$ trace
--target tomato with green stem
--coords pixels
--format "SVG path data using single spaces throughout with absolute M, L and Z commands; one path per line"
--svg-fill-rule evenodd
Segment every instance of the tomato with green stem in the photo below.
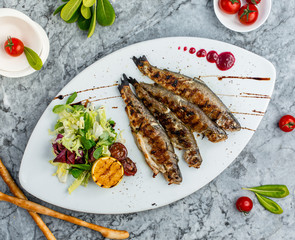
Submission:
M 245 0 L 248 2 L 246 3 L 257 5 L 262 1 L 260 0 Z
M 6 53 L 13 57 L 16 57 L 21 55 L 24 51 L 24 45 L 22 41 L 17 38 L 14 38 L 8 37 L 6 43 L 5 41 L 4 46 Z
M 240 0 L 219 0 L 219 6 L 222 11 L 228 14 L 234 14 L 238 12 L 241 6 Z
M 257 7 L 255 5 L 251 4 L 247 4 L 243 6 L 242 6 L 239 11 L 238 14 L 239 20 L 242 24 L 246 25 L 250 25 L 256 22 L 259 13 Z
M 239 211 L 244 213 L 247 214 L 250 212 L 253 207 L 253 203 L 251 199 L 249 197 L 243 196 L 244 197 L 240 197 L 236 202 L 236 207 Z
M 282 117 L 279 122 L 279 126 L 281 130 L 285 132 L 289 132 L 293 131 L 293 130 L 295 127 L 295 118 L 293 116 L 289 115 L 286 115 Z

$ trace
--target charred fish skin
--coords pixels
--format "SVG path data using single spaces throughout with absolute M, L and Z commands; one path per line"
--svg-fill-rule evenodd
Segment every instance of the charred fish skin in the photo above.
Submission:
M 222 129 L 230 131 L 239 131 L 241 127 L 237 119 L 233 115 L 230 111 L 216 95 L 204 82 L 199 79 L 193 79 L 187 76 L 167 70 L 163 70 L 153 66 L 150 64 L 145 56 L 138 57 L 140 58 L 133 57 L 134 62 L 140 71 L 151 79 L 165 88 L 186 99 L 192 103 L 200 107 L 210 119 L 218 124 Z
M 183 98 L 179 96 L 157 84 L 153 84 L 155 85 L 144 83 L 139 84 L 153 97 L 160 102 L 166 105 L 180 120 L 194 132 L 202 133 L 207 137 L 209 141 L 214 142 L 218 142 L 226 140 L 227 136 L 226 132 L 219 127 L 213 122 L 209 118 L 204 112 L 195 105 L 189 102 Z
M 188 164 L 191 167 L 199 168 L 202 162 L 202 160 L 199 149 L 193 134 L 192 133 L 189 128 L 186 127 L 183 122 L 176 117 L 167 106 L 164 105 L 151 96 L 136 80 L 132 78 L 128 78 L 129 83 L 130 83 L 134 86 L 137 96 L 152 114 L 160 123 L 164 128 L 174 147 L 181 149 L 185 149 L 184 159 Z
M 181 172 L 178 166 L 178 158 L 174 151 L 173 147 L 166 133 L 162 127 L 133 93 L 128 83 L 126 75 L 123 75 L 122 83 L 118 87 L 121 95 L 126 105 L 125 109 L 129 119 L 131 130 L 140 149 L 144 155 L 147 163 L 151 168 L 154 173 L 154 176 L 161 172 L 169 184 L 180 184 L 182 180 Z

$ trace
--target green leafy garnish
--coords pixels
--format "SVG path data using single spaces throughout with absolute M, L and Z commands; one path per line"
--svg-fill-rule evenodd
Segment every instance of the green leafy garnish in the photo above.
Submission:
M 89 29 L 88 32 L 88 38 L 92 36 L 94 32 L 96 25 L 96 10 L 97 6 L 96 1 L 92 8 L 92 16 Z
M 275 214 L 279 214 L 283 213 L 283 211 L 281 207 L 275 202 L 272 200 L 268 198 L 264 197 L 261 195 L 257 193 L 255 193 L 256 196 L 260 204 L 267 210 Z
M 69 21 L 73 16 L 79 8 L 82 2 L 82 0 L 71 0 L 62 8 L 61 13 L 61 18 L 65 21 Z
M 94 152 L 93 155 L 95 159 L 97 159 L 101 157 L 103 152 L 103 147 L 102 146 L 98 147 Z
M 31 67 L 36 70 L 40 70 L 41 69 L 43 65 L 42 61 L 36 52 L 35 52 L 31 49 L 27 47 L 24 47 L 24 52 L 29 64 L 30 64 Z
M 113 24 L 115 20 L 115 12 L 113 8 L 113 7 L 108 0 L 97 0 L 97 21 L 100 25 L 104 26 L 108 26 Z
M 288 186 L 282 185 L 265 185 L 256 187 L 248 188 L 242 188 L 242 189 L 251 191 L 259 194 L 262 195 L 269 197 L 278 198 L 283 198 L 289 195 L 289 191 L 287 187 Z
M 77 92 L 74 92 L 67 100 L 66 104 L 70 104 L 75 100 L 77 96 Z

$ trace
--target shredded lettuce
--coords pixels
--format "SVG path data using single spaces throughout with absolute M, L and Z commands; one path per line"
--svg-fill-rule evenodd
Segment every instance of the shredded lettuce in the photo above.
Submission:
M 50 161 L 49 161 L 52 165 L 57 166 L 57 170 L 56 173 L 53 174 L 53 176 L 57 176 L 60 182 L 64 183 L 68 180 L 67 179 L 69 173 L 70 165 L 66 163 L 54 162 L 52 160 Z
M 72 184 L 68 189 L 69 194 L 70 194 L 78 187 L 84 182 L 87 181 L 87 182 L 89 181 L 84 178 L 87 178 L 89 171 L 84 171 L 79 177 L 75 179 L 75 180 Z M 89 177 L 88 178 L 89 180 Z

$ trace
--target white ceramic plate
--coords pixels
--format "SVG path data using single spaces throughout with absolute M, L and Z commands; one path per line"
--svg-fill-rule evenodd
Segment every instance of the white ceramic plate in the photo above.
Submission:
M 48 56 L 49 52 L 49 40 L 46 33 L 41 26 L 32 20 L 24 14 L 16 10 L 7 8 L 0 8 L 0 44 L 4 44 L 8 36 L 19 38 L 24 44 L 26 46 L 34 50 L 39 56 L 44 64 Z M 13 78 L 26 76 L 36 71 L 29 65 L 24 53 L 18 57 L 12 57 L 5 53 L 4 47 L 0 46 L 0 75 Z
M 234 31 L 239 32 L 247 32 L 252 31 L 256 29 L 262 25 L 267 19 L 270 13 L 271 9 L 271 0 L 262 0 L 257 6 L 259 13 L 257 21 L 254 24 L 250 25 L 244 25 L 240 23 L 238 18 L 238 14 L 227 14 L 225 13 L 220 9 L 218 4 L 219 0 L 214 0 L 214 10 L 217 17 L 222 24 L 226 27 Z M 240 0 L 241 2 L 241 6 L 242 6 L 247 3 L 245 0 Z
M 269 77 L 271 81 L 260 81 L 245 79 L 224 79 L 220 81 L 215 77 L 202 78 L 233 112 L 237 112 L 241 114 L 235 114 L 242 126 L 253 130 L 243 129 L 239 132 L 230 133 L 227 141 L 220 143 L 212 143 L 201 137 L 196 137 L 203 159 L 203 163 L 200 169 L 189 168 L 181 157 L 181 152 L 177 151 L 180 160 L 179 164 L 183 175 L 183 182 L 179 185 L 168 185 L 160 173 L 156 178 L 152 177 L 153 173 L 147 165 L 142 154 L 138 149 L 131 133 L 127 116 L 124 110 L 125 106 L 120 96 L 117 86 L 100 88 L 79 93 L 77 101 L 90 98 L 97 106 L 106 105 L 107 117 L 115 120 L 117 129 L 124 130 L 123 134 L 130 157 L 137 165 L 138 171 L 135 176 L 125 177 L 119 185 L 112 189 L 104 189 L 97 186 L 93 181 L 86 187 L 80 187 L 69 196 L 67 189 L 71 181 L 66 184 L 59 183 L 58 179 L 52 175 L 56 170 L 48 161 L 53 159 L 50 141 L 52 137 L 48 135 L 48 129 L 53 129 L 57 119 L 56 115 L 52 113 L 52 108 L 57 104 L 65 103 L 66 99 L 61 100 L 57 99 L 53 100 L 43 114 L 35 128 L 28 143 L 22 160 L 19 177 L 21 184 L 28 192 L 45 201 L 68 209 L 86 212 L 108 214 L 127 213 L 141 211 L 156 208 L 176 201 L 196 191 L 219 175 L 240 153 L 252 136 L 262 118 L 270 99 L 275 81 L 275 68 L 270 62 L 259 56 L 238 47 L 229 44 L 208 39 L 180 37 L 158 39 L 140 43 L 124 48 L 109 55 L 91 65 L 72 80 L 59 94 L 69 94 L 73 92 L 117 84 L 124 73 L 135 78 L 140 81 L 153 82 L 138 71 L 131 58 L 145 54 L 151 63 L 159 67 L 181 72 L 189 76 L 218 75 Z M 231 69 L 225 72 L 220 72 L 214 64 L 209 63 L 203 58 L 198 58 L 194 55 L 183 51 L 183 46 L 203 48 L 207 50 L 215 50 L 219 53 L 225 51 L 231 51 L 236 58 L 236 63 Z

